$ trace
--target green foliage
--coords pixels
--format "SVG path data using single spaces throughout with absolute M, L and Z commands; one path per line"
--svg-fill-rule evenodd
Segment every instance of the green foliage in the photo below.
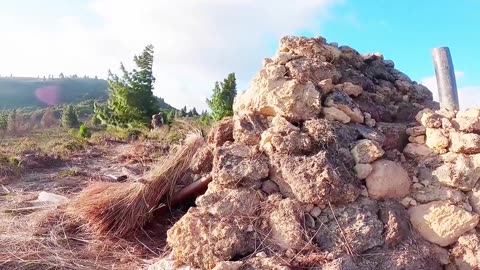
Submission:
M 234 73 L 230 73 L 226 79 L 222 82 L 216 82 L 211 99 L 207 99 L 207 103 L 212 111 L 212 118 L 217 121 L 221 120 L 225 117 L 233 115 L 233 102 L 236 95 L 236 79 Z
M 4 130 L 3 131 L 7 130 L 8 124 L 8 114 L 3 112 L 0 112 L 0 130 Z
M 167 115 L 166 117 L 166 121 L 164 122 L 168 125 L 170 125 L 174 122 L 175 118 L 175 112 L 174 110 L 170 110 Z
M 153 45 L 147 45 L 142 54 L 134 57 L 134 61 L 139 70 L 135 69 L 130 72 L 121 64 L 122 77 L 110 72 L 108 81 L 110 94 L 107 106 L 102 108 L 98 104 L 94 105 L 96 115 L 102 122 L 111 125 L 121 127 L 127 127 L 132 124 L 137 125 L 141 124 L 148 125 L 152 116 L 160 111 L 158 100 L 153 96 L 153 84 L 155 80 L 152 69 L 153 65 Z
M 9 112 L 11 113 L 8 114 L 7 125 L 7 129 L 8 131 L 13 133 L 17 131 L 16 130 L 17 120 L 16 121 L 17 116 L 16 109 L 13 110 Z
M 82 124 L 79 129 L 78 133 L 78 137 L 82 139 L 86 139 L 91 137 L 91 132 L 85 124 Z
M 68 105 L 66 106 L 65 106 L 62 112 L 61 125 L 62 127 L 69 128 L 77 127 L 79 124 L 78 118 L 76 113 L 72 105 Z
M 208 111 L 203 111 L 201 115 L 200 116 L 200 121 L 204 126 L 209 127 L 211 124 L 213 119 L 212 118 L 207 112 Z

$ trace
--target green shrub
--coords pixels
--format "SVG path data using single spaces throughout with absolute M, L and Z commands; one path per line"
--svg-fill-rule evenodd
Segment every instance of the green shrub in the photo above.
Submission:
M 79 129 L 78 133 L 78 137 L 82 139 L 86 139 L 91 138 L 91 132 L 85 124 L 82 124 Z

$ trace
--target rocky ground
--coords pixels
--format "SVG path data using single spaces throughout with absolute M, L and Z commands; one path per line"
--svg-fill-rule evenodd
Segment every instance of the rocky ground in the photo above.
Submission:
M 213 162 L 198 167 L 214 176 L 206 194 L 197 199 L 196 204 L 168 232 L 167 242 L 172 251 L 169 257 L 162 259 L 149 269 L 174 269 L 173 265 L 203 269 L 458 269 L 480 269 L 479 196 L 480 110 L 453 112 L 439 109 L 429 90 L 394 68 L 394 63 L 377 54 L 361 55 L 350 47 L 329 43 L 322 38 L 285 37 L 281 41 L 279 50 L 273 59 L 265 59 L 263 66 L 248 90 L 237 98 L 234 105 L 235 115 L 218 126 L 208 146 L 198 154 Z

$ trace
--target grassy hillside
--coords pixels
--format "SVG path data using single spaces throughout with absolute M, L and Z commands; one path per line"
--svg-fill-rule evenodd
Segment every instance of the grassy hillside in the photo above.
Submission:
M 45 79 L 9 77 L 7 78 L 0 78 L 0 111 L 2 110 L 36 108 L 43 108 L 51 106 L 56 106 L 64 104 L 77 104 L 82 102 L 95 100 L 99 102 L 105 102 L 108 98 L 108 81 L 101 79 L 83 78 Z M 158 98 L 159 103 L 162 110 L 169 110 L 173 108 L 161 98 Z

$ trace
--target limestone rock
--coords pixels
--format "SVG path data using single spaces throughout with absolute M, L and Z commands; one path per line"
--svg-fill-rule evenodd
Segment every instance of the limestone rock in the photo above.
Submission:
M 358 179 L 362 180 L 368 177 L 368 175 L 372 172 L 373 168 L 372 165 L 368 164 L 362 164 L 360 163 L 355 165 L 354 169 Z
M 452 131 L 454 132 L 450 132 L 450 141 L 451 139 L 450 151 L 457 153 L 475 154 L 480 153 L 480 135 L 472 133 L 468 133 L 456 132 Z
M 478 214 L 480 214 L 480 185 L 476 185 L 478 186 L 468 193 L 469 198 L 469 202 L 472 207 L 473 211 Z
M 216 150 L 213 164 L 213 182 L 226 187 L 234 187 L 243 185 L 245 186 L 262 179 L 266 178 L 268 175 L 268 161 L 267 157 L 251 148 L 247 146 L 235 144 L 230 144 L 219 148 Z
M 459 154 L 460 155 L 455 155 L 449 160 L 445 160 L 443 164 L 433 170 L 432 175 L 441 183 L 448 186 L 460 189 L 465 191 L 472 190 L 475 185 L 480 177 L 480 168 L 475 160 L 470 156 Z
M 440 110 L 435 111 L 435 113 L 445 118 L 450 120 L 455 118 L 457 113 L 456 111 L 451 111 L 447 109 L 443 108 L 439 109 Z
M 440 128 L 442 124 L 441 119 L 442 118 L 440 115 L 436 114 L 430 109 L 425 109 L 421 111 L 416 115 L 416 120 L 420 123 L 425 127 L 430 128 Z
M 303 37 L 285 36 L 280 41 L 280 45 L 279 52 L 287 52 L 291 54 L 302 56 L 309 58 L 314 58 L 320 59 L 323 61 L 332 61 L 336 59 L 341 55 L 341 51 L 337 48 L 331 45 L 327 45 L 325 39 L 321 37 L 309 39 Z
M 378 160 L 372 164 L 373 170 L 371 174 L 366 179 L 366 184 L 369 194 L 369 196 L 377 200 L 393 198 L 401 198 L 406 196 L 409 192 L 411 184 L 411 180 L 406 170 L 398 163 L 387 160 Z
M 406 129 L 406 133 L 411 136 L 416 136 L 425 135 L 426 133 L 426 128 L 423 126 L 414 126 L 416 127 L 411 127 Z
M 338 163 L 325 151 L 321 151 L 313 156 L 287 156 L 280 154 L 274 154 L 270 155 L 270 180 L 274 181 L 279 186 L 281 193 L 288 197 L 297 199 L 299 201 L 306 204 L 325 205 L 329 202 L 333 203 L 338 202 L 347 203 L 355 200 L 358 196 L 358 189 L 351 184 L 354 180 L 353 173 L 344 167 L 345 165 Z
M 271 229 L 271 236 L 274 243 L 283 249 L 291 249 L 298 250 L 306 246 L 305 236 L 303 233 L 300 214 L 302 212 L 298 203 L 291 199 L 285 199 L 281 200 L 273 199 L 268 201 L 273 204 L 273 209 L 268 214 L 268 219 Z
M 268 128 L 268 122 L 266 118 L 260 115 L 256 114 L 243 114 L 234 116 L 233 121 L 233 136 L 234 140 L 238 143 L 242 143 L 248 145 L 257 145 L 260 141 L 262 132 Z
M 177 262 L 190 265 L 204 269 L 212 269 L 217 263 L 228 260 L 233 257 L 245 255 L 253 250 L 254 246 L 249 243 L 249 236 L 232 222 L 214 219 L 210 216 L 191 210 L 185 215 L 170 228 L 167 233 L 167 243 L 171 248 Z
M 426 138 L 425 135 L 421 135 L 419 136 L 411 136 L 410 135 L 409 140 L 411 143 L 424 144 L 426 142 Z
M 275 78 L 276 79 L 269 78 L 267 74 L 261 72 L 254 80 L 251 87 L 245 92 L 236 98 L 233 106 L 234 112 L 251 112 L 258 113 L 265 116 L 273 116 L 280 115 L 292 121 L 297 121 L 306 120 L 314 118 L 319 114 L 321 110 L 320 93 L 315 89 L 315 85 L 310 81 L 304 84 L 301 83 L 297 80 L 291 80 Z
M 453 203 L 459 203 L 465 201 L 465 197 L 464 193 L 458 190 L 451 188 L 439 185 L 430 185 L 432 186 L 427 186 L 420 190 L 416 190 L 416 191 L 412 193 L 412 197 L 419 203 L 427 203 L 440 200 L 447 201 L 447 200 Z
M 294 155 L 308 153 L 313 149 L 312 140 L 308 134 L 300 131 L 298 127 L 294 126 L 281 116 L 277 116 L 272 119 L 271 127 L 262 134 L 260 142 L 260 148 L 267 152 L 274 152 Z
M 243 265 L 243 262 L 241 261 L 226 261 L 218 263 L 216 265 L 212 270 L 240 270 Z
M 412 224 L 426 240 L 441 246 L 447 246 L 454 243 L 461 235 L 475 227 L 479 221 L 478 215 L 473 214 L 459 207 L 453 205 L 446 201 L 436 201 L 433 202 L 412 207 L 409 210 L 410 220 Z
M 379 143 L 371 140 L 365 139 L 364 139 L 357 142 L 351 151 L 352 154 L 356 163 L 370 163 L 376 160 L 384 155 L 385 153 Z
M 309 58 L 300 58 L 293 60 L 289 61 L 285 66 L 287 69 L 291 78 L 295 79 L 304 84 L 311 81 L 314 85 L 318 85 L 322 81 L 329 78 L 337 81 L 341 74 L 337 70 L 333 64 L 327 62 L 323 62 L 319 59 Z
M 238 189 L 226 189 L 216 192 L 210 192 L 197 198 L 196 205 L 212 215 L 222 218 L 224 217 L 247 216 L 253 215 L 258 208 L 261 199 L 259 194 L 254 190 L 243 188 Z
M 436 155 L 436 153 L 424 144 L 410 143 L 404 148 L 403 152 L 407 157 L 414 158 L 423 158 Z
M 362 113 L 358 107 L 355 103 L 345 92 L 340 91 L 336 91 L 329 95 L 328 95 L 325 101 L 325 106 L 330 107 L 334 107 L 342 111 L 351 118 L 352 121 L 356 123 L 364 123 L 364 117 Z
M 446 149 L 449 145 L 449 140 L 448 136 L 440 129 L 428 128 L 426 130 L 426 142 L 425 142 L 428 147 L 434 150 L 439 150 Z
M 329 120 L 330 121 L 337 121 L 347 124 L 345 123 L 349 123 L 351 120 L 351 119 L 347 114 L 340 110 L 334 107 L 324 107 L 322 110 L 325 117 L 325 119 Z
M 383 228 L 383 224 L 377 217 L 378 207 L 375 201 L 365 198 L 361 198 L 354 203 L 343 207 L 334 208 L 332 212 L 329 208 L 320 214 L 327 220 L 321 227 L 316 237 L 316 241 L 320 248 L 336 254 L 344 252 L 343 247 L 344 240 L 348 242 L 352 252 L 361 253 L 364 251 L 383 244 L 384 242 L 382 235 Z M 335 215 L 336 219 L 332 216 Z
M 454 127 L 459 130 L 465 132 L 476 132 L 480 131 L 480 109 L 469 109 L 464 111 L 460 111 L 456 114 L 456 118 L 452 120 Z
M 208 138 L 208 143 L 211 144 L 216 147 L 221 146 L 226 142 L 229 141 L 233 141 L 233 123 L 232 118 L 227 118 L 223 120 L 219 123 L 220 124 L 215 125 L 210 132 Z
M 210 147 L 206 146 L 204 146 L 196 153 L 195 154 L 191 163 L 190 167 L 192 171 L 192 172 L 197 174 L 210 172 L 212 170 L 213 162 L 213 153 Z
M 322 94 L 324 95 L 328 95 L 330 93 L 334 90 L 335 86 L 333 83 L 333 82 L 332 78 L 327 78 L 329 79 L 325 79 L 319 82 L 319 86 Z
M 334 86 L 337 91 L 343 91 L 350 96 L 354 96 L 356 97 L 363 93 L 363 89 L 361 86 L 353 84 L 354 83 L 349 82 L 345 82 L 345 83 Z
M 480 269 L 480 233 L 471 232 L 465 235 L 464 235 L 459 238 L 457 243 L 452 250 L 452 256 L 454 257 L 455 263 L 459 270 L 475 270 Z

